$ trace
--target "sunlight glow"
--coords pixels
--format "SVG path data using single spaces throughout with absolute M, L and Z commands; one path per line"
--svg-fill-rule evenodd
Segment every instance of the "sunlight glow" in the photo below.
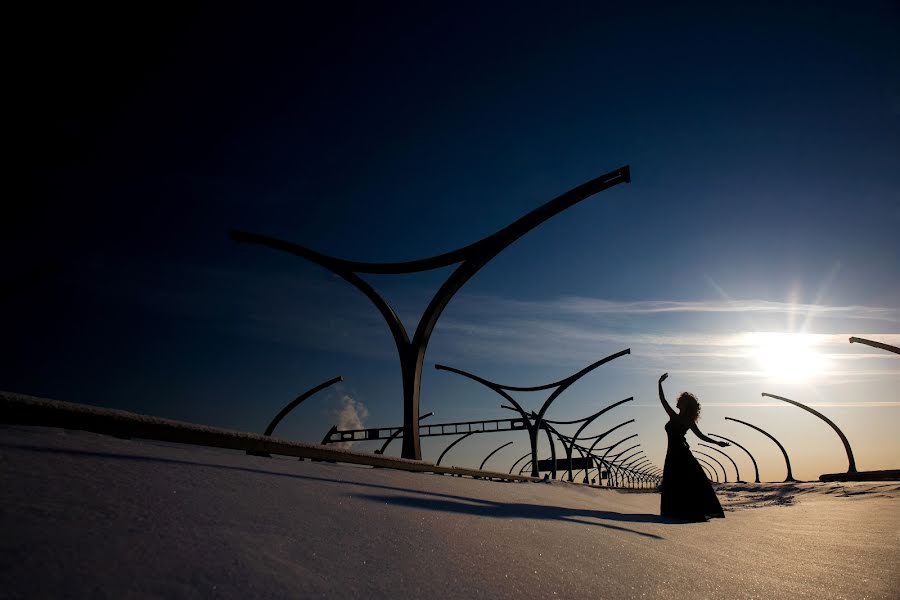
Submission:
M 758 363 L 763 375 L 773 381 L 803 383 L 824 373 L 829 365 L 825 356 L 815 348 L 816 336 L 804 334 L 784 333 L 750 333 L 747 340 L 751 355 Z

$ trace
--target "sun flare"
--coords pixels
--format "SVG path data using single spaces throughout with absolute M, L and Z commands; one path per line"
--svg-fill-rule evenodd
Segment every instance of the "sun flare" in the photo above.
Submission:
M 772 380 L 799 383 L 808 381 L 827 370 L 827 362 L 824 356 L 815 348 L 816 342 L 815 336 L 805 334 L 783 333 L 753 333 L 748 336 L 751 355 L 757 362 L 763 375 Z

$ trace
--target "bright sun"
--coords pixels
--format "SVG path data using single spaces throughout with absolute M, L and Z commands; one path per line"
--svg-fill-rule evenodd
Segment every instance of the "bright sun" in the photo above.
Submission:
M 773 380 L 788 382 L 805 382 L 825 371 L 827 364 L 824 356 L 815 349 L 815 339 L 812 335 L 785 333 L 751 333 L 748 338 L 752 357 L 757 361 L 764 375 Z

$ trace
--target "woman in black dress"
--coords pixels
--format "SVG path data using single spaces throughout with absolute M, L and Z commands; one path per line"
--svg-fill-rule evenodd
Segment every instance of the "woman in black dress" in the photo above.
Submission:
M 667 372 L 659 378 L 659 394 L 660 400 L 669 417 L 665 427 L 668 439 L 668 445 L 661 488 L 661 507 L 660 512 L 662 516 L 693 521 L 702 521 L 711 518 L 724 518 L 724 513 L 709 480 L 698 462 L 691 452 L 685 438 L 688 428 L 703 441 L 724 447 L 730 444 L 708 438 L 700 431 L 696 424 L 700 411 L 700 406 L 695 396 L 687 392 L 682 393 L 678 398 L 676 405 L 679 412 L 675 412 L 668 403 L 664 394 L 662 385 L 668 376 Z

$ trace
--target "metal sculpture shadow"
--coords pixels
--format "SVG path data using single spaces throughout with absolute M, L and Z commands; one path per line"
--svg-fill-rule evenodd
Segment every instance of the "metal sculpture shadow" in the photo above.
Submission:
M 754 468 L 755 474 L 755 483 L 761 483 L 760 480 L 759 472 L 757 463 L 755 459 L 748 449 L 747 449 L 739 443 L 733 440 L 717 434 L 709 433 L 707 434 L 711 437 L 716 437 L 726 441 L 739 448 L 743 450 L 750 458 L 752 462 Z
M 630 182 L 630 168 L 625 166 L 578 186 L 525 215 L 506 227 L 479 241 L 450 252 L 418 260 L 390 263 L 371 263 L 346 260 L 323 254 L 300 245 L 262 234 L 233 230 L 229 235 L 234 242 L 259 245 L 289 253 L 315 263 L 337 275 L 358 289 L 373 303 L 388 325 L 396 346 L 400 362 L 403 393 L 403 458 L 421 460 L 421 450 L 418 432 L 420 388 L 426 348 L 437 321 L 450 300 L 468 280 L 501 251 L 530 231 L 557 214 L 591 196 L 621 183 Z M 406 274 L 432 270 L 459 264 L 436 292 L 419 320 L 411 339 L 405 327 L 394 310 L 359 274 Z
M 837 433 L 843 444 L 848 458 L 848 468 L 847 473 L 856 473 L 857 471 L 855 460 L 848 440 L 843 432 L 839 429 L 837 425 L 821 413 L 799 402 L 777 395 L 766 393 L 762 393 L 762 397 L 767 397 L 786 402 L 796 406 L 818 417 L 824 421 Z
M 532 477 L 538 477 L 537 464 L 537 440 L 542 421 L 549 406 L 567 389 L 577 381 L 592 371 L 606 363 L 625 355 L 630 354 L 630 348 L 608 356 L 595 362 L 572 375 L 563 379 L 548 384 L 528 387 L 514 386 L 499 384 L 460 369 L 439 364 L 435 365 L 436 370 L 443 370 L 461 375 L 479 383 L 492 390 L 509 402 L 522 416 L 526 423 L 531 445 L 532 455 Z M 554 389 L 531 420 L 524 408 L 511 396 L 509 392 L 530 392 Z
M 797 480 L 793 477 L 791 465 L 789 457 L 783 445 L 773 436 L 759 427 L 743 421 L 729 417 L 725 417 L 725 420 L 731 420 L 743 424 L 756 430 L 763 434 L 774 442 L 778 446 L 782 453 L 786 463 L 787 472 L 787 476 L 784 482 L 796 482 Z

